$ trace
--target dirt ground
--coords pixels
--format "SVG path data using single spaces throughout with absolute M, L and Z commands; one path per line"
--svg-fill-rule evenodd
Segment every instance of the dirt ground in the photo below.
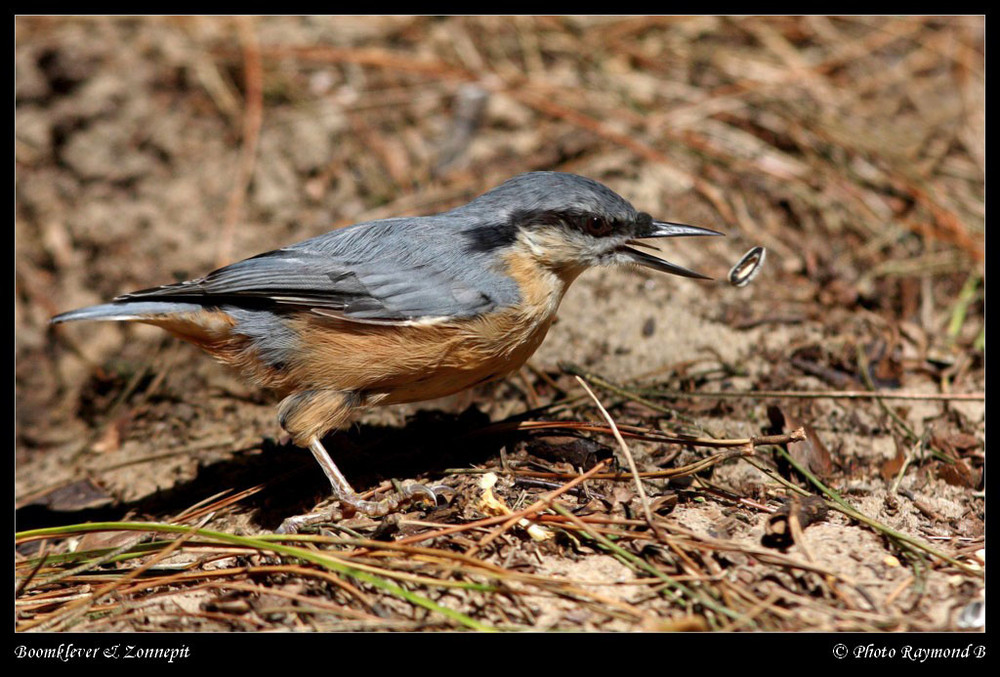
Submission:
M 129 631 L 526 629 L 590 631 L 719 630 L 980 630 L 984 577 L 984 18 L 563 17 L 20 18 L 16 28 L 16 196 L 15 259 L 17 622 L 19 630 Z M 534 170 L 568 171 L 598 179 L 654 217 L 723 230 L 729 237 L 671 240 L 663 256 L 716 278 L 706 283 L 646 271 L 590 270 L 570 288 L 546 341 L 517 376 L 442 400 L 371 411 L 327 445 L 357 489 L 388 491 L 392 477 L 452 486 L 437 508 L 418 504 L 387 520 L 346 519 L 322 528 L 315 542 L 288 540 L 295 553 L 260 549 L 284 518 L 316 508 L 329 488 L 309 455 L 282 440 L 272 398 L 156 327 L 111 323 L 48 324 L 50 316 L 134 290 L 199 276 L 216 267 L 358 221 L 437 212 L 460 204 L 516 174 Z M 706 445 L 650 441 L 654 433 L 730 439 L 807 430 L 807 442 L 757 446 L 751 458 L 730 458 L 689 477 L 645 481 L 656 529 L 651 528 L 623 451 L 571 372 L 580 369 L 617 424 L 648 433 L 627 443 L 640 471 L 671 469 L 720 452 Z M 495 499 L 516 512 L 611 455 L 621 478 L 588 480 L 537 519 L 536 539 L 525 523 L 446 529 L 490 517 L 477 471 L 496 472 Z M 197 527 L 255 540 L 256 547 L 196 535 L 176 540 L 115 527 L 85 535 L 71 526 L 88 522 L 154 522 Z M 784 521 L 791 538 L 775 548 L 780 512 L 832 494 L 851 507 Z M 730 266 L 756 244 L 769 252 L 761 275 L 743 289 L 725 282 Z M 531 410 L 528 421 L 562 421 L 562 430 L 502 430 L 496 424 Z M 302 554 L 308 548 L 365 568 L 372 580 Z M 527 470 L 563 473 L 554 479 L 529 478 Z M 873 390 L 902 399 L 848 396 Z

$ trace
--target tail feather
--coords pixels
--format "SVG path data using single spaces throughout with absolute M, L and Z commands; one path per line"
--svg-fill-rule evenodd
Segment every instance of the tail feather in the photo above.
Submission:
M 51 323 L 56 324 L 65 322 L 85 320 L 112 321 L 144 321 L 177 314 L 204 310 L 203 306 L 194 303 L 172 302 L 131 301 L 125 302 L 101 304 L 70 311 L 57 315 L 51 319 Z

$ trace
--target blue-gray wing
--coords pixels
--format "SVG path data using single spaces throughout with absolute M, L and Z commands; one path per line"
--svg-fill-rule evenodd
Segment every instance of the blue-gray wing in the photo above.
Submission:
M 114 300 L 118 303 L 154 297 L 193 302 L 208 306 L 227 305 L 250 307 L 295 307 L 360 321 L 397 323 L 425 319 L 473 317 L 502 306 L 515 305 L 519 297 L 516 284 L 499 269 L 488 253 L 465 248 L 461 226 L 444 215 L 414 219 L 391 219 L 359 224 L 229 265 L 196 280 L 129 293 Z

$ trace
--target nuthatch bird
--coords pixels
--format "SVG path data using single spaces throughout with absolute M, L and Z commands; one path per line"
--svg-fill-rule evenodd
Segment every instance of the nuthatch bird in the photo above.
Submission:
M 158 326 L 195 345 L 282 397 L 277 418 L 295 444 L 310 449 L 331 482 L 335 499 L 357 511 L 380 516 L 421 492 L 433 498 L 433 490 L 412 484 L 403 497 L 376 502 L 361 501 L 320 442 L 327 432 L 346 426 L 352 415 L 368 407 L 440 398 L 504 376 L 520 368 L 542 343 L 568 286 L 587 268 L 604 265 L 638 265 L 685 277 L 709 278 L 639 250 L 642 239 L 722 234 L 712 230 L 655 220 L 597 181 L 568 173 L 536 172 L 519 175 L 462 206 L 433 216 L 394 218 L 360 223 L 229 265 L 198 279 L 129 293 L 107 303 L 59 314 L 52 323 L 82 320 L 136 321 Z M 294 530 L 310 516 L 287 520 L 281 530 Z

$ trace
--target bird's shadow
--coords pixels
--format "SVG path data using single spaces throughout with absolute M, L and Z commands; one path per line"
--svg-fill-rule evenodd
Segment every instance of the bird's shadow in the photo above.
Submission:
M 209 497 L 225 491 L 235 492 L 263 483 L 264 489 L 242 500 L 241 505 L 253 509 L 253 519 L 262 529 L 273 530 L 287 517 L 309 511 L 331 492 L 329 482 L 308 450 L 264 438 L 257 453 L 239 453 L 232 457 L 200 467 L 194 478 L 136 500 L 76 510 L 55 510 L 40 501 L 18 509 L 15 516 L 18 531 L 84 522 L 120 520 L 128 514 L 147 516 L 172 516 Z M 490 424 L 489 416 L 472 407 L 459 414 L 422 410 L 409 419 L 404 427 L 360 425 L 327 436 L 322 442 L 339 468 L 358 491 L 363 491 L 388 478 L 422 478 L 431 482 L 445 469 L 479 463 L 496 455 L 507 438 L 502 435 L 479 435 L 469 439 L 468 434 Z

